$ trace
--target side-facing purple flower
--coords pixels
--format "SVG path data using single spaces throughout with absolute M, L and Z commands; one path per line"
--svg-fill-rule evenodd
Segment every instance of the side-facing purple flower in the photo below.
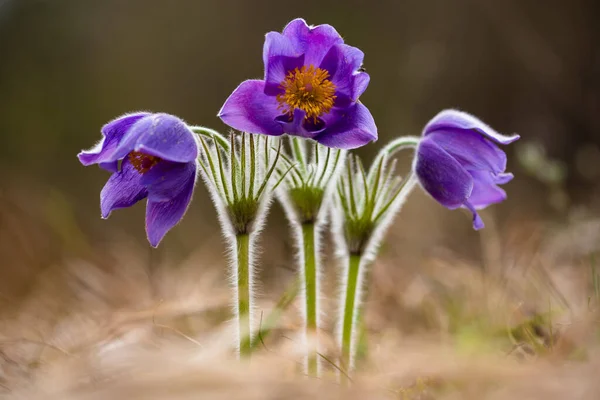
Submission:
M 508 183 L 514 176 L 510 173 L 506 173 L 506 154 L 496 145 L 507 145 L 519 139 L 519 135 L 507 136 L 500 134 L 477 118 L 467 113 L 455 110 L 444 110 L 434 117 L 425 127 L 422 138 L 418 146 L 413 168 L 423 188 L 436 200 L 448 209 L 465 208 L 473 213 L 473 227 L 477 230 L 484 227 L 484 223 L 476 211 L 506 199 L 506 192 L 497 185 Z
M 357 48 L 346 45 L 336 30 L 329 25 L 308 26 L 303 19 L 294 19 L 281 32 L 269 32 L 266 36 L 263 50 L 264 80 L 247 80 L 240 84 L 225 102 L 218 115 L 228 125 L 238 130 L 252 133 L 278 136 L 285 133 L 296 136 L 313 139 L 326 146 L 344 149 L 357 148 L 377 139 L 377 128 L 370 112 L 358 99 L 367 88 L 370 78 L 361 68 L 365 54 Z
M 82 152 L 77 156 L 84 166 L 95 164 L 113 173 L 100 193 L 101 218 L 108 218 L 112 210 L 129 207 L 141 200 L 147 198 L 146 221 L 146 230 L 148 239 L 151 245 L 156 247 L 168 231 L 179 222 L 185 213 L 190 202 L 196 179 L 198 148 L 194 134 L 182 120 L 169 114 L 141 112 L 121 116 L 103 126 L 101 130 L 103 138 L 94 148 Z

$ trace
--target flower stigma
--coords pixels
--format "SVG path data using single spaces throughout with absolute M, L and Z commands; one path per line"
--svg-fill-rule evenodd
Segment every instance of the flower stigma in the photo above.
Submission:
M 162 160 L 158 157 L 149 155 L 139 152 L 134 151 L 129 154 L 129 161 L 134 168 L 141 174 L 145 174 L 153 167 Z
M 296 68 L 288 73 L 285 79 L 279 86 L 285 92 L 277 95 L 277 100 L 279 104 L 278 108 L 283 110 L 284 113 L 292 115 L 295 109 L 300 109 L 306 112 L 306 119 L 312 118 L 316 124 L 318 117 L 330 111 L 334 104 L 336 87 L 334 83 L 329 80 L 330 75 L 327 70 L 315 67 L 311 65 L 307 67 Z

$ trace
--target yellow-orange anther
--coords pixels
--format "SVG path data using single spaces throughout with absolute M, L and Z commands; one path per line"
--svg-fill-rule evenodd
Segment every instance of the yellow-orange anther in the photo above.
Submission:
M 330 111 L 334 104 L 336 98 L 335 93 L 336 85 L 329 80 L 329 71 L 311 66 L 305 67 L 297 68 L 289 72 L 280 86 L 285 92 L 276 96 L 279 103 L 279 109 L 291 116 L 296 108 L 300 109 L 306 112 L 306 119 L 312 118 L 315 122 L 318 117 Z
M 131 164 L 139 173 L 144 174 L 146 173 L 161 160 L 159 157 L 157 157 L 134 151 L 134 152 L 129 153 L 129 161 Z

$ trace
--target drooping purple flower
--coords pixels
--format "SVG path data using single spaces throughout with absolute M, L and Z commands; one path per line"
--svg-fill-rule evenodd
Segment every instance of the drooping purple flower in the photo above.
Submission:
M 253 133 L 278 136 L 285 133 L 296 136 L 313 139 L 326 146 L 345 149 L 357 148 L 377 139 L 377 128 L 370 112 L 358 99 L 368 86 L 370 78 L 361 68 L 365 54 L 357 48 L 346 45 L 336 30 L 330 25 L 308 26 L 303 19 L 295 19 L 286 26 L 282 33 L 274 32 L 267 33 L 263 49 L 264 80 L 248 80 L 241 83 L 226 101 L 218 115 L 225 123 L 238 130 Z
M 506 173 L 506 154 L 497 146 L 509 144 L 519 139 L 519 135 L 507 136 L 500 134 L 477 118 L 467 113 L 455 110 L 444 110 L 434 117 L 426 126 L 415 157 L 414 170 L 423 188 L 436 200 L 448 209 L 465 208 L 473 213 L 473 227 L 477 230 L 484 227 L 484 223 L 476 211 L 506 199 L 506 192 L 497 186 L 509 182 L 514 176 L 510 173 Z
M 112 210 L 129 207 L 141 200 L 147 198 L 146 218 L 146 230 L 148 239 L 151 245 L 156 247 L 167 232 L 181 220 L 189 205 L 196 180 L 198 149 L 194 134 L 182 120 L 169 114 L 159 113 L 138 112 L 121 116 L 103 126 L 101 130 L 103 138 L 94 148 L 82 152 L 77 156 L 84 166 L 95 164 L 113 173 L 100 193 L 101 218 L 108 218 Z

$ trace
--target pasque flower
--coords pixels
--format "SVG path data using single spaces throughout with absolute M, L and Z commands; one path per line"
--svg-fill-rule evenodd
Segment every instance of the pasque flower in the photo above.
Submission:
M 465 208 L 473 213 L 473 228 L 478 229 L 484 228 L 484 224 L 476 210 L 484 208 L 491 204 L 498 203 L 506 199 L 506 192 L 497 185 L 508 183 L 514 176 L 510 173 L 506 173 L 506 154 L 497 146 L 509 144 L 519 139 L 519 135 L 503 136 L 477 118 L 467 113 L 455 110 L 445 110 L 436 115 L 425 127 L 415 158 L 414 170 L 423 188 L 436 200 L 448 209 Z
M 356 148 L 377 139 L 377 129 L 370 111 L 357 100 L 366 89 L 370 79 L 368 74 L 361 69 L 364 53 L 358 49 L 345 44 L 338 32 L 331 25 L 308 26 L 303 19 L 294 19 L 280 32 L 271 32 L 266 35 L 263 51 L 264 80 L 248 80 L 239 85 L 226 101 L 218 115 L 225 123 L 238 130 L 254 133 L 278 136 L 285 133 L 296 136 L 313 139 L 326 146 L 344 149 Z
M 100 193 L 101 218 L 107 218 L 113 210 L 128 207 L 147 197 L 146 222 L 146 230 L 148 239 L 151 245 L 156 247 L 168 231 L 179 222 L 185 213 L 190 202 L 196 178 L 198 147 L 193 133 L 181 119 L 168 114 L 140 112 L 122 116 L 103 126 L 101 130 L 103 138 L 94 148 L 81 152 L 78 156 L 81 163 L 86 166 L 96 164 L 113 173 Z

